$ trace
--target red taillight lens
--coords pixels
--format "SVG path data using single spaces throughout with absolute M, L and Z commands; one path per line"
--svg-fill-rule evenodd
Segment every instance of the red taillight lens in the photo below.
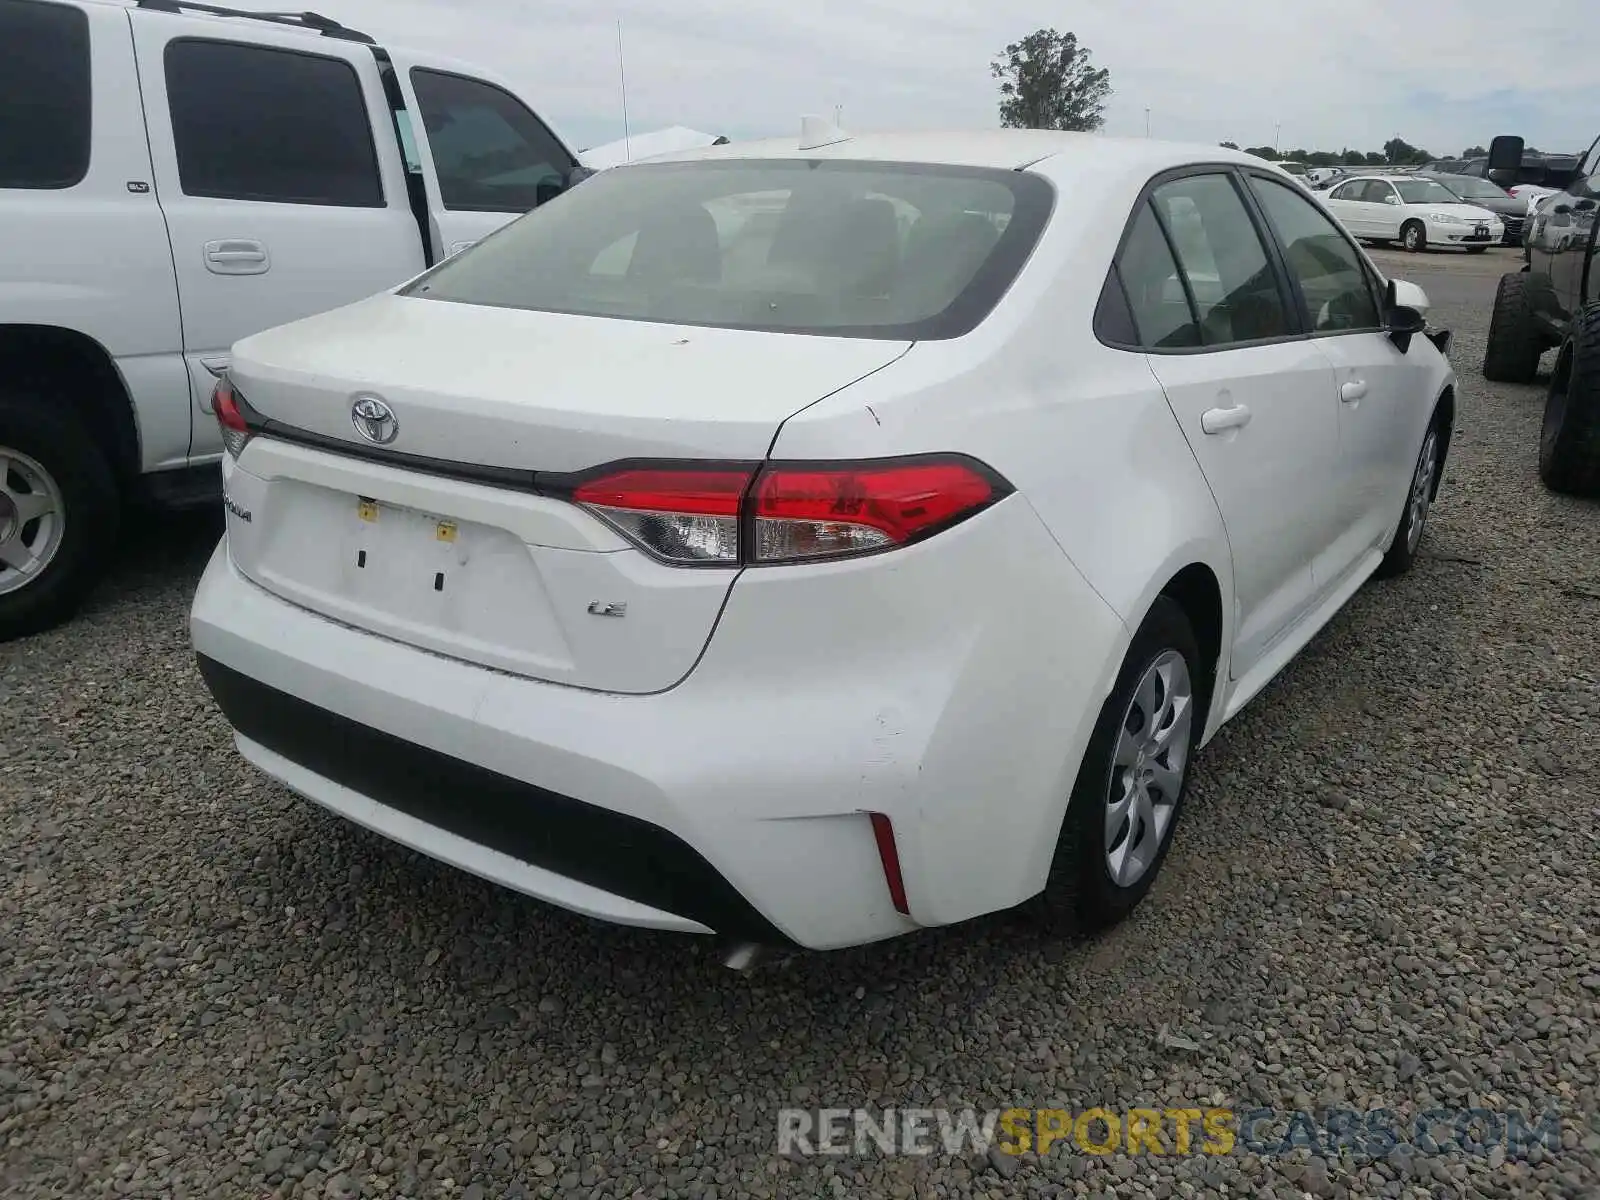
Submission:
M 957 455 L 848 464 L 818 463 L 765 465 L 715 466 L 664 464 L 621 467 L 575 484 L 571 496 L 656 557 L 678 565 L 767 565 L 839 557 L 890 549 L 934 534 L 994 502 L 1009 491 L 1009 485 L 981 464 Z
M 772 466 L 762 473 L 752 498 L 755 522 L 754 555 L 756 562 L 784 562 L 864 552 L 902 545 L 941 529 L 997 499 L 996 482 L 974 466 L 960 461 L 848 466 Z
M 751 470 L 659 467 L 619 470 L 579 484 L 573 491 L 573 500 L 586 506 L 651 553 L 670 562 L 688 565 L 737 565 L 740 559 L 739 548 L 740 505 L 752 475 Z
M 230 382 L 225 377 L 217 383 L 213 395 L 213 410 L 219 425 L 225 449 L 232 457 L 237 458 L 252 435 L 248 425 L 239 407 L 235 393 Z

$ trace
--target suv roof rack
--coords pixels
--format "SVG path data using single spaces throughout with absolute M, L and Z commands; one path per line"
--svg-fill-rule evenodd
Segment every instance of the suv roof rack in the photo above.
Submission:
M 138 8 L 177 14 L 188 11 L 201 12 L 213 15 L 262 21 L 317 32 L 322 36 L 376 46 L 376 40 L 365 33 L 347 27 L 332 19 L 310 11 L 298 13 L 256 12 L 235 9 L 189 0 L 135 0 Z

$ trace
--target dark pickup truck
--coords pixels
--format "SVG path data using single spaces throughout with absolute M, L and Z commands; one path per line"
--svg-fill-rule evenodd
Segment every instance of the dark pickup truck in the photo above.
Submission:
M 1600 138 L 1583 157 L 1545 168 L 1540 179 L 1526 179 L 1522 138 L 1495 137 L 1489 158 L 1489 178 L 1506 186 L 1515 182 L 1535 182 L 1559 192 L 1546 200 L 1525 229 L 1523 269 L 1500 279 L 1484 363 L 1484 376 L 1495 381 L 1532 382 L 1544 351 L 1559 346 L 1560 350 L 1550 382 L 1541 436 L 1539 469 L 1546 486 L 1563 493 L 1600 496 L 1600 271 L 1595 270 L 1600 211 Z

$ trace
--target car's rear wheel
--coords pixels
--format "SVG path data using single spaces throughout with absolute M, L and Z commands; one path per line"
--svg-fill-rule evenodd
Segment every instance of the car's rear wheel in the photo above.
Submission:
M 1544 483 L 1553 491 L 1580 496 L 1600 496 L 1600 305 L 1592 305 L 1578 315 L 1551 379 L 1541 433 L 1538 471 Z
M 1499 282 L 1492 314 L 1483 368 L 1484 376 L 1491 381 L 1524 383 L 1534 380 L 1545 347 L 1536 325 L 1528 291 L 1529 276 L 1524 271 L 1504 275 Z
M 1186 792 L 1191 758 L 1203 726 L 1210 679 L 1188 617 L 1176 602 L 1164 595 L 1156 601 L 1132 641 L 1115 684 L 1099 715 L 1070 797 L 1047 886 L 1036 906 L 1051 925 L 1092 931 L 1113 925 L 1129 914 L 1153 885 L 1171 843 Z
M 1427 244 L 1425 227 L 1422 222 L 1415 220 L 1410 220 L 1403 225 L 1401 231 L 1401 243 L 1407 252 L 1418 253 L 1424 250 Z
M 97 577 L 115 533 L 119 506 L 114 480 L 101 454 L 65 405 L 31 397 L 0 393 L 0 642 L 50 627 L 70 616 Z

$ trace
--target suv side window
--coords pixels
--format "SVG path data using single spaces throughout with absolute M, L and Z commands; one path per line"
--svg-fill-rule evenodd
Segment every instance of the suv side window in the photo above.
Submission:
M 1139 344 L 1146 349 L 1190 348 L 1200 345 L 1199 331 L 1186 289 L 1168 242 L 1148 202 L 1140 204 L 1114 269 L 1123 289 L 1137 331 Z
M 1284 336 L 1294 331 L 1277 276 L 1254 224 L 1230 176 L 1221 173 L 1184 177 L 1156 188 L 1150 201 L 1168 234 L 1195 305 L 1204 346 L 1221 346 Z
M 89 31 L 86 14 L 74 8 L 25 0 L 0 1 L 0 188 L 65 189 L 80 183 L 87 173 L 90 156 L 91 110 Z
M 1250 175 L 1249 183 L 1277 236 L 1289 272 L 1300 288 L 1315 332 L 1328 333 L 1381 328 L 1380 310 L 1361 256 L 1341 231 L 1306 199 L 1272 180 Z
M 433 70 L 414 68 L 411 76 L 446 210 L 523 213 L 537 206 L 540 184 L 563 185 L 576 163 L 543 123 L 513 95 L 485 82 Z
M 187 196 L 344 207 L 383 207 L 384 201 L 370 121 L 355 69 L 346 61 L 303 52 L 218 41 L 182 39 L 169 43 L 165 52 L 166 82 L 182 191 Z

